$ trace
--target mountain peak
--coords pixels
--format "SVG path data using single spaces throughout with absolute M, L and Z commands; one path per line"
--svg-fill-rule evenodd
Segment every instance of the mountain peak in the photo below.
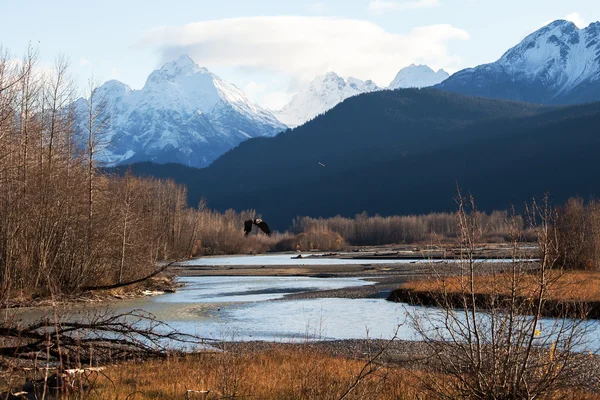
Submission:
M 560 36 L 566 34 L 572 34 L 573 32 L 580 31 L 576 24 L 568 20 L 560 19 L 561 20 L 556 20 L 549 23 L 535 31 L 524 39 L 524 42 L 535 39 L 541 36 L 556 34 Z
M 275 135 L 286 128 L 270 113 L 248 99 L 244 92 L 232 84 L 201 68 L 187 56 L 182 56 L 152 72 L 142 90 L 131 90 L 127 85 L 115 80 L 106 82 L 99 89 L 101 95 L 105 98 L 111 118 L 110 127 L 106 133 L 106 140 L 110 143 L 99 156 L 107 165 L 143 161 L 166 162 L 179 162 L 198 167 L 205 166 L 229 149 L 252 137 Z
M 596 28 L 593 24 L 584 29 L 580 29 L 572 22 L 564 20 L 556 20 L 541 28 L 525 38 L 522 42 L 507 51 L 498 62 L 502 66 L 511 69 L 519 70 L 527 76 L 535 76 L 549 68 L 554 69 L 556 73 L 572 75 L 567 80 L 577 79 L 588 74 L 592 71 L 597 71 L 596 52 L 600 50 L 598 43 L 600 38 Z
M 314 82 L 335 81 L 335 82 L 344 81 L 344 79 L 335 72 L 331 71 L 330 71 L 322 75 L 318 76 L 312 81 Z
M 289 127 L 295 127 L 301 125 L 319 115 L 326 112 L 347 98 L 360 94 L 375 91 L 380 89 L 373 81 L 363 81 L 357 78 L 351 77 L 345 79 L 334 72 L 330 71 L 313 79 L 308 85 L 293 97 L 291 101 L 275 114 L 278 119 Z
M 448 73 L 441 69 L 436 72 L 427 65 L 415 65 L 414 63 L 401 69 L 388 87 L 388 89 L 415 88 L 413 87 L 419 88 L 432 86 L 441 82 L 449 77 Z
M 567 28 L 573 27 L 577 28 L 576 24 L 574 22 L 567 20 L 563 19 L 559 19 L 554 21 L 553 21 L 546 25 L 548 27 L 559 27 L 557 26 L 564 27 L 569 27 Z
M 518 44 L 506 52 L 498 61 L 459 71 L 441 85 L 440 89 L 466 94 L 546 104 L 569 104 L 600 100 L 600 25 L 596 23 L 591 24 L 586 28 L 580 29 L 572 22 L 564 20 L 556 20 L 530 34 Z
M 127 93 L 133 91 L 130 87 L 124 83 L 114 79 L 106 82 L 100 86 L 96 89 L 95 94 L 96 94 L 102 97 L 109 98 L 113 98 L 125 95 Z
M 433 69 L 426 65 L 421 64 L 415 65 L 417 64 L 411 64 L 410 68 L 409 66 L 408 68 L 424 70 L 431 71 L 433 72 Z
M 132 90 L 129 86 L 122 82 L 118 80 L 114 79 L 107 81 L 99 87 L 109 90 Z
M 187 76 L 192 75 L 196 73 L 201 73 L 208 74 L 210 73 L 206 68 L 200 67 L 187 55 L 183 54 L 178 59 L 165 63 L 160 69 L 161 75 L 165 77 L 170 78 L 177 76 Z
M 175 64 L 182 67 L 187 66 L 197 66 L 197 64 L 186 54 L 182 54 L 177 60 L 173 61 Z

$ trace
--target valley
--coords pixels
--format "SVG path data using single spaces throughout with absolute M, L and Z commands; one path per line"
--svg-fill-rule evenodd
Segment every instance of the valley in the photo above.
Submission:
M 459 6 L 445 0 L 334 2 L 251 2 L 201 3 L 184 0 L 87 4 L 85 10 L 67 0 L 62 4 L 3 4 L 7 17 L 0 27 L 0 364 L 0 400 L 151 399 L 496 399 L 515 400 L 598 399 L 600 395 L 600 128 L 600 25 L 596 3 L 580 0 L 560 5 L 549 2 L 473 2 Z M 3 43 L 25 50 L 15 55 Z

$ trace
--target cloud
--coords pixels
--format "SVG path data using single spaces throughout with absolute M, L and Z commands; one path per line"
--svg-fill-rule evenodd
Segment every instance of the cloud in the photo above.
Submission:
M 568 21 L 570 21 L 574 23 L 580 28 L 584 28 L 586 25 L 585 21 L 579 13 L 575 12 L 569 14 L 564 18 Z
M 387 11 L 398 11 L 419 9 L 436 7 L 440 5 L 440 0 L 409 0 L 397 1 L 375 0 L 371 0 L 368 7 L 370 11 L 379 14 L 383 13 Z
M 263 83 L 259 83 L 253 80 L 244 85 L 242 89 L 243 89 L 245 93 L 251 96 L 262 92 L 266 90 L 267 86 L 267 85 Z
M 452 70 L 462 66 L 462 59 L 448 50 L 448 42 L 469 39 L 469 34 L 465 31 L 446 24 L 419 27 L 402 34 L 392 33 L 369 21 L 326 17 L 279 16 L 275 17 L 249 17 L 198 22 L 180 26 L 159 27 L 146 32 L 135 47 L 156 50 L 162 63 L 175 59 L 182 54 L 187 54 L 199 64 L 214 71 L 233 70 L 275 75 L 283 75 L 296 87 L 327 71 L 335 71 L 343 76 L 353 76 L 363 79 L 372 79 L 377 83 L 385 86 L 391 81 L 400 68 L 413 63 L 425 63 L 436 69 L 442 67 Z M 240 84 L 229 76 L 224 74 L 224 78 Z
M 80 65 L 82 66 L 86 66 L 90 65 L 90 61 L 85 58 L 81 58 L 80 61 Z
M 224 78 L 244 87 L 248 84 L 248 76 L 261 77 L 255 83 L 264 84 L 265 76 L 273 77 L 273 83 L 249 87 L 252 99 L 268 107 L 275 108 L 284 105 L 299 88 L 318 75 L 332 70 L 343 76 L 353 76 L 363 79 L 371 79 L 382 86 L 387 86 L 399 69 L 412 63 L 427 64 L 436 69 L 443 67 L 451 71 L 463 67 L 461 58 L 449 51 L 448 44 L 453 41 L 469 39 L 468 32 L 446 24 L 419 27 L 404 33 L 392 33 L 369 21 L 326 17 L 277 16 L 273 17 L 251 17 L 206 21 L 177 26 L 158 27 L 146 32 L 135 47 L 157 50 L 162 64 L 177 58 L 182 54 L 187 54 L 199 64 L 219 73 Z

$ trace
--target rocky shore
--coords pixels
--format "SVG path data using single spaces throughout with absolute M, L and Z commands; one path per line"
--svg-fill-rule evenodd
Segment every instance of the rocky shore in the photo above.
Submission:
M 221 342 L 214 346 L 221 350 L 234 352 L 240 354 L 246 352 L 259 352 L 275 348 L 291 349 L 301 347 L 310 349 L 316 352 L 322 352 L 330 355 L 348 358 L 369 360 L 381 351 L 381 355 L 377 358 L 379 362 L 385 362 L 408 367 L 421 367 L 432 364 L 433 359 L 431 350 L 424 342 L 400 340 L 383 340 L 349 339 L 346 340 L 310 341 L 291 343 L 279 343 L 258 341 L 246 342 Z

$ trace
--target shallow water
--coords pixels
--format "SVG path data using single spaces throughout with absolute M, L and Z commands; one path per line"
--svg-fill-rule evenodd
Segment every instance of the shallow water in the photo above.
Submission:
M 408 315 L 424 322 L 424 329 L 431 329 L 431 323 L 442 316 L 438 309 L 391 302 L 381 299 L 352 299 L 336 298 L 285 300 L 283 295 L 300 291 L 322 290 L 372 284 L 371 282 L 356 278 L 263 277 L 186 277 L 181 279 L 186 285 L 181 292 L 139 300 L 132 303 L 117 303 L 119 311 L 127 311 L 136 308 L 142 308 L 152 313 L 178 330 L 208 338 L 222 340 L 254 340 L 285 341 L 349 339 L 389 339 L 396 333 L 400 340 L 419 340 Z M 590 331 L 587 335 L 590 342 L 581 346 L 582 350 L 597 350 L 600 346 L 600 322 L 592 321 L 589 327 Z M 550 319 L 543 319 L 538 326 L 541 331 L 549 331 L 554 321 Z
M 275 254 L 273 255 L 239 256 L 207 257 L 203 257 L 179 263 L 179 265 L 186 266 L 264 266 L 271 265 L 292 266 L 315 265 L 357 265 L 380 264 L 406 264 L 456 262 L 460 260 L 434 260 L 422 258 L 408 259 L 347 259 L 341 258 L 311 257 L 319 254 L 304 254 L 302 258 L 295 258 L 296 256 L 292 254 Z M 495 259 L 477 260 L 481 262 L 509 262 L 513 260 Z
M 345 287 L 369 285 L 374 283 L 357 278 L 264 277 L 263 277 L 186 277 L 179 279 L 187 285 L 179 292 L 126 303 L 117 303 L 117 311 L 123 312 L 136 308 L 143 308 L 178 330 L 207 338 L 225 340 L 259 340 L 282 341 L 312 339 L 391 338 L 399 324 L 405 323 L 405 313 L 415 307 L 378 299 L 342 299 L 336 298 L 289 300 L 282 299 L 287 294 L 319 290 L 339 289 Z M 415 339 L 409 328 L 401 328 L 400 336 L 404 339 Z
M 309 291 L 336 289 L 355 286 L 368 285 L 374 283 L 358 278 L 263 277 L 241 277 L 237 276 L 223 277 L 186 277 L 179 279 L 187 285 L 177 293 L 113 303 L 108 306 L 117 312 L 126 312 L 137 309 L 142 309 L 152 314 L 158 319 L 183 332 L 217 340 L 244 340 L 299 341 L 310 339 L 390 339 L 397 330 L 397 338 L 405 340 L 419 340 L 407 315 L 418 318 L 427 324 L 424 328 L 431 328 L 430 322 L 442 316 L 439 309 L 389 302 L 383 299 L 352 299 L 334 298 L 287 300 L 283 298 L 285 294 Z M 592 321 L 586 336 L 590 341 L 580 346 L 581 351 L 596 351 L 600 346 L 600 322 Z M 21 312 L 21 317 L 25 320 L 43 316 L 43 310 L 32 309 Z M 551 331 L 552 319 L 545 319 L 538 324 L 541 331 Z M 107 305 L 85 307 L 85 312 L 107 307 Z M 79 306 L 70 308 L 74 314 Z M 480 318 L 486 318 L 485 314 L 481 314 Z
M 221 277 L 182 277 L 179 281 L 186 284 L 179 292 L 154 298 L 158 302 L 202 303 L 237 302 L 250 302 L 270 300 L 281 298 L 288 294 L 321 290 L 339 289 L 351 286 L 361 286 L 374 284 L 359 278 L 331 278 L 323 279 L 307 277 L 295 277 L 229 276 Z

